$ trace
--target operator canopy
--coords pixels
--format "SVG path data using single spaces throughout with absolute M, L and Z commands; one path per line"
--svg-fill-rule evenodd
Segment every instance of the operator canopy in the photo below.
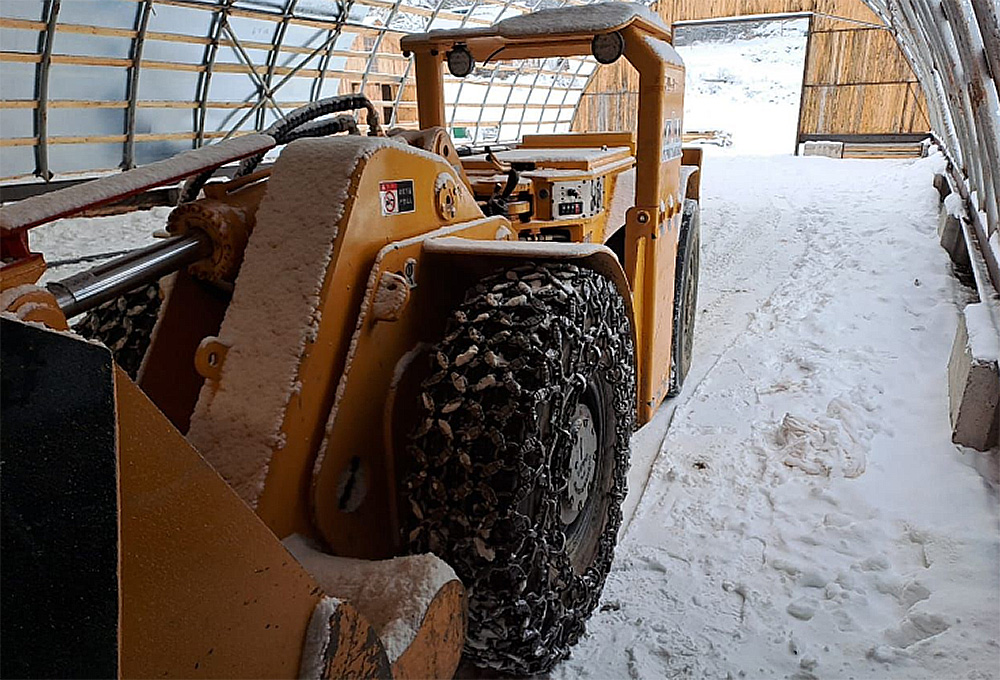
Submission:
M 488 38 L 501 38 L 509 41 L 526 42 L 539 38 L 550 39 L 554 36 L 567 36 L 596 35 L 620 30 L 635 23 L 656 37 L 669 41 L 671 37 L 671 31 L 657 15 L 641 4 L 633 3 L 606 2 L 580 6 L 552 8 L 528 14 L 504 19 L 489 27 L 465 29 L 437 29 L 426 33 L 412 34 L 402 38 L 401 47 L 408 51 L 431 45 L 436 45 Z

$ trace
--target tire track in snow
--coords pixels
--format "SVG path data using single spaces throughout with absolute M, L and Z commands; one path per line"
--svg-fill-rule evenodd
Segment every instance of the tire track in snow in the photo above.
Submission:
M 724 162 L 721 172 L 705 183 L 702 211 L 702 272 L 699 283 L 698 311 L 695 325 L 696 341 L 693 362 L 681 393 L 664 403 L 649 422 L 634 435 L 632 442 L 632 459 L 628 481 L 629 494 L 623 506 L 623 524 L 618 536 L 625 537 L 645 494 L 653 469 L 662 451 L 663 443 L 676 411 L 699 394 L 700 386 L 745 332 L 758 312 L 782 286 L 792 272 L 802 264 L 808 250 L 809 234 L 802 231 L 801 238 L 792 240 L 785 235 L 789 232 L 799 233 L 801 227 L 785 223 L 793 211 L 785 195 L 770 196 L 766 191 L 754 192 L 754 204 L 748 204 L 746 195 L 736 200 L 716 193 L 715 186 L 724 187 L 727 183 Z M 768 284 L 763 284 L 758 262 L 766 263 Z M 794 250 L 794 263 L 786 257 L 788 248 Z M 762 303 L 758 298 L 768 295 Z M 750 209 L 753 215 L 744 215 Z

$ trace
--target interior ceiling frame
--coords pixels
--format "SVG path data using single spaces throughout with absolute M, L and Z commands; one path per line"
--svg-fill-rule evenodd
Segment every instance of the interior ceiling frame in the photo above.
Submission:
M 0 140 L 0 146 L 34 146 L 35 159 L 34 175 L 49 181 L 53 174 L 47 154 L 52 144 L 121 144 L 120 169 L 135 168 L 137 142 L 190 140 L 193 148 L 239 133 L 250 118 L 255 116 L 254 129 L 262 129 L 266 120 L 263 108 L 270 107 L 282 118 L 285 106 L 300 106 L 306 101 L 280 102 L 276 93 L 296 75 L 314 78 L 307 101 L 316 101 L 329 77 L 360 78 L 362 92 L 371 81 L 394 84 L 394 96 L 382 105 L 391 107 L 390 123 L 397 124 L 400 111 L 417 105 L 406 97 L 412 77 L 412 58 L 380 53 L 386 35 L 407 33 L 392 21 L 403 12 L 424 18 L 419 30 L 433 29 L 438 18 L 458 19 L 458 26 L 489 25 L 493 18 L 505 16 L 512 7 L 526 12 L 541 6 L 544 1 L 476 0 L 461 13 L 446 10 L 444 0 L 428 8 L 398 0 L 351 0 L 336 3 L 339 10 L 328 19 L 297 15 L 298 0 L 286 0 L 280 12 L 242 4 L 242 0 L 126 0 L 136 3 L 135 19 L 130 29 L 101 25 L 58 24 L 60 0 L 45 0 L 44 22 L 0 17 L 0 28 L 39 30 L 38 53 L 2 53 L 1 60 L 36 62 L 36 101 L 10 100 L 0 102 L 2 109 L 34 108 L 34 137 Z M 53 104 L 49 91 L 49 72 L 53 63 L 125 69 L 125 100 L 55 100 L 58 108 L 125 109 L 121 136 L 106 134 L 52 135 L 47 121 Z M 531 126 L 526 110 L 546 106 L 562 91 L 556 125 L 570 125 L 566 103 L 571 92 L 577 90 L 582 64 L 569 73 L 540 66 L 493 63 L 486 89 L 507 88 L 498 124 L 508 118 L 507 109 L 520 108 L 517 131 Z M 191 100 L 142 101 L 139 97 L 141 76 L 145 69 L 195 72 L 199 74 Z M 54 35 L 64 28 L 68 34 L 130 38 L 127 58 L 53 53 Z M 157 5 L 210 12 L 207 35 L 172 33 L 149 29 Z M 194 119 L 188 131 L 137 132 L 140 110 L 192 108 Z M 202 63 L 143 60 L 144 47 L 152 40 L 205 45 Z M 238 100 L 211 97 L 215 77 L 218 72 L 247 74 L 256 92 Z M 230 20 L 233 16 L 273 22 L 276 28 L 269 43 L 243 40 Z M 317 47 L 287 43 L 291 24 L 325 29 L 327 39 Z M 344 34 L 374 35 L 377 43 L 372 50 L 337 49 Z M 380 24 L 373 25 L 350 17 L 355 5 L 389 13 Z M 242 110 L 217 131 L 208 129 L 209 111 L 215 109 Z M 360 57 L 367 60 L 363 72 L 334 69 L 334 58 Z M 406 62 L 401 74 L 375 73 L 375 62 L 394 59 Z M 471 120 L 461 121 L 459 102 L 466 107 L 476 103 L 462 101 L 463 78 L 452 114 L 453 123 L 470 126 Z M 237 62 L 220 63 L 220 49 L 232 47 Z M 265 51 L 264 64 L 256 65 L 247 52 L 249 48 Z M 534 104 L 530 101 L 547 80 L 545 104 Z M 578 0 L 548 0 L 544 6 L 587 4 Z M 291 67 L 279 65 L 287 54 L 304 56 Z M 524 105 L 512 103 L 516 91 L 526 91 Z M 302 73 L 317 55 L 321 55 L 318 67 Z M 552 124 L 539 114 L 537 126 Z M 521 82 L 522 76 L 534 74 L 530 84 Z M 475 122 L 484 123 L 481 110 Z M 569 75 L 569 86 L 559 84 Z M 487 13 L 490 6 L 496 10 L 492 17 Z
M 270 88 L 275 69 L 290 21 L 293 16 L 298 0 L 286 0 L 283 16 L 276 29 L 274 38 L 267 58 L 266 73 L 263 79 L 261 96 L 270 96 L 272 93 Z M 263 129 L 265 121 L 265 112 L 262 105 L 258 109 L 256 130 Z M 280 115 L 284 120 L 284 113 Z
M 458 110 L 458 103 L 461 99 L 461 95 L 466 82 L 466 79 L 461 79 L 459 83 L 454 103 L 449 121 L 449 128 L 453 128 L 454 126 Z M 467 13 L 467 17 L 463 19 L 459 26 L 460 29 L 466 27 L 467 18 L 473 14 L 479 6 L 481 0 L 474 0 L 473 4 Z M 510 6 L 513 0 L 505 0 L 504 4 L 500 12 L 500 17 L 504 14 Z M 412 58 L 408 65 L 408 72 L 413 63 Z M 401 87 L 400 93 L 403 92 Z
M 409 79 L 410 73 L 414 64 L 414 60 L 411 56 L 407 62 L 402 75 L 400 84 L 393 99 L 391 111 L 390 119 L 384 122 L 386 127 L 390 129 L 395 126 L 398 116 L 399 107 Z M 429 31 L 444 4 L 443 2 L 438 2 L 434 10 L 433 14 L 428 17 L 424 25 L 424 30 Z M 460 27 L 464 27 L 469 17 L 475 12 L 475 8 L 479 6 L 480 0 L 475 0 L 472 6 L 460 23 Z
M 206 67 L 200 79 L 197 100 L 199 107 L 195 143 L 195 147 L 200 147 L 204 144 L 208 97 L 217 56 L 224 27 L 228 20 L 228 15 L 231 10 L 235 0 L 225 0 L 224 4 L 217 13 L 213 13 L 213 18 L 210 25 L 211 41 L 207 51 L 207 56 L 205 62 Z

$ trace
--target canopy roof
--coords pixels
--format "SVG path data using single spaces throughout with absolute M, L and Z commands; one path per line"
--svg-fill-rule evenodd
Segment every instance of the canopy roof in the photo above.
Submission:
M 401 44 L 404 50 L 411 49 L 417 45 L 446 37 L 451 40 L 486 38 L 491 36 L 512 39 L 533 39 L 572 34 L 585 34 L 594 35 L 618 30 L 635 21 L 641 21 L 657 32 L 669 36 L 670 32 L 657 15 L 641 4 L 629 2 L 596 2 L 585 6 L 573 6 L 545 9 L 528 14 L 502 19 L 490 27 L 447 29 L 436 29 L 426 33 L 414 34 L 403 38 Z

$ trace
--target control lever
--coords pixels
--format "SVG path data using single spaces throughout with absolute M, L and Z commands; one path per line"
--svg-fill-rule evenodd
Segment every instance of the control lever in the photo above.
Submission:
M 499 184 L 495 186 L 491 197 L 487 200 L 484 211 L 487 216 L 502 215 L 506 216 L 508 201 L 520 182 L 519 172 L 511 166 L 503 163 L 499 160 L 489 147 L 486 147 L 486 159 L 500 172 L 507 173 L 507 181 L 501 191 Z

